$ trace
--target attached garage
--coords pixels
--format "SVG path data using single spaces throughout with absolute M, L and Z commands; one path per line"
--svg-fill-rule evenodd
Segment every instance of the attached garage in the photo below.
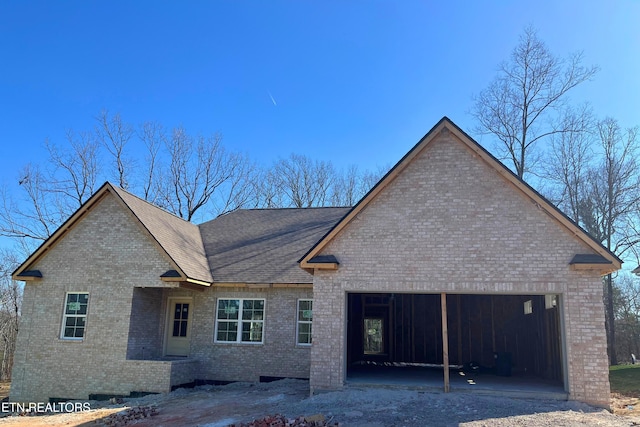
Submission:
M 301 267 L 313 273 L 314 323 L 310 376 L 312 390 L 340 388 L 349 383 L 376 382 L 376 376 L 387 375 L 386 380 L 422 386 L 429 383 L 428 374 L 434 373 L 432 385 L 453 391 L 462 386 L 472 390 L 484 387 L 513 394 L 533 390 L 541 395 L 550 390 L 559 397 L 605 406 L 610 402 L 601 276 L 620 268 L 621 261 L 497 160 L 445 117 L 350 211 L 300 260 Z
M 457 294 L 349 293 L 347 297 L 347 382 L 357 382 L 388 384 L 392 377 L 397 384 L 408 382 L 441 388 L 473 385 L 478 389 L 494 388 L 497 383 L 506 384 L 513 390 L 528 391 L 534 384 L 537 391 L 542 383 L 548 386 L 547 391 L 564 391 L 563 358 L 559 301 L 558 295 L 485 295 Z M 444 376 L 445 365 L 449 368 L 450 378 Z M 443 313 L 443 297 L 446 302 L 446 313 Z M 446 328 L 442 327 L 446 317 Z

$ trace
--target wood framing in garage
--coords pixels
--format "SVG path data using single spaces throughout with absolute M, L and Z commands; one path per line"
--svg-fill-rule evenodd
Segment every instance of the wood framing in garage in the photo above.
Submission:
M 349 293 L 347 297 L 347 374 L 364 366 L 410 366 L 441 367 L 447 365 L 455 369 L 480 369 L 487 374 L 514 378 L 538 378 L 555 382 L 562 386 L 564 381 L 559 301 L 558 295 L 494 295 L 446 294 L 446 332 L 442 324 L 442 294 L 376 293 Z M 448 346 L 444 346 L 445 336 Z

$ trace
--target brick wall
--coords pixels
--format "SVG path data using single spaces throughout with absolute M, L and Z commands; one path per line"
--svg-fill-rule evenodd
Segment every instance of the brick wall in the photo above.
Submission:
M 568 263 L 576 253 L 592 253 L 590 249 L 578 240 L 450 134 L 439 134 L 419 156 L 324 249 L 323 254 L 335 255 L 341 263 L 336 272 L 316 272 L 314 279 L 314 344 L 311 357 L 311 389 L 340 388 L 345 380 L 345 293 L 350 292 L 481 293 L 508 294 L 561 294 L 564 322 L 570 398 L 605 406 L 609 405 L 609 386 L 601 282 L 597 274 L 570 271 Z
M 296 345 L 296 312 L 298 299 L 312 297 L 311 289 L 284 288 L 280 289 L 208 288 L 201 292 L 175 288 L 160 280 L 159 276 L 172 267 L 153 241 L 113 196 L 106 196 L 32 267 L 44 273 L 42 281 L 28 283 L 25 287 L 22 316 L 15 357 L 11 395 L 12 401 L 45 401 L 52 397 L 86 399 L 91 394 L 127 394 L 132 391 L 166 392 L 174 385 L 195 380 L 258 381 L 260 376 L 289 377 L 309 377 L 310 348 Z M 215 308 L 218 297 L 266 298 L 264 343 L 256 345 L 214 343 Z M 161 361 L 167 311 L 166 304 L 169 297 L 189 297 L 193 299 L 190 362 Z M 81 342 L 60 339 L 62 317 L 66 293 L 70 291 L 89 292 L 89 304 L 85 337 Z
M 312 298 L 312 289 L 281 288 L 273 289 L 218 288 L 213 292 L 205 292 L 202 298 L 195 298 L 194 321 L 199 326 L 192 335 L 192 355 L 202 361 L 207 361 L 200 366 L 199 379 L 207 379 L 225 381 L 258 381 L 260 376 L 309 378 L 310 347 L 296 345 L 296 321 L 297 299 Z M 235 344 L 214 342 L 215 315 L 217 298 L 265 298 L 264 344 Z
M 135 287 L 133 291 L 131 313 L 129 328 L 127 352 L 127 359 L 159 359 L 163 354 L 163 336 L 166 307 L 164 303 L 163 289 L 157 288 L 139 288 Z
M 113 196 L 107 196 L 100 202 L 32 267 L 43 273 L 43 281 L 26 283 L 22 315 L 12 376 L 11 399 L 15 401 L 42 401 L 51 397 L 74 398 L 87 398 L 89 393 L 104 393 L 123 394 L 131 391 L 121 380 L 128 377 L 134 384 L 142 375 L 125 363 L 127 350 L 133 290 L 134 286 L 162 287 L 166 285 L 158 277 L 172 266 L 132 217 Z M 89 292 L 89 302 L 87 324 L 84 341 L 60 340 L 62 318 L 66 292 Z

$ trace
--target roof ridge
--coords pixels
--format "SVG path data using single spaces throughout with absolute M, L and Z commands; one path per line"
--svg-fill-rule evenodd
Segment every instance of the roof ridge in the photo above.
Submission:
M 133 193 L 114 184 L 109 181 L 106 181 L 114 190 L 123 192 L 132 197 L 161 211 L 178 219 L 182 221 L 194 225 L 198 225 L 179 216 L 156 204 L 144 199 Z
M 238 209 L 234 211 L 228 212 L 231 213 L 237 211 L 256 211 L 279 210 L 300 210 L 323 209 L 349 209 L 353 206 L 313 206 L 311 207 L 289 207 L 267 208 L 254 208 Z

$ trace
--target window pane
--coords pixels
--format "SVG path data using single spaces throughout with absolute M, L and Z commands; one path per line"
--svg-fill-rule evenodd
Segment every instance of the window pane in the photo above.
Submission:
M 312 319 L 312 301 L 307 301 L 301 300 L 300 302 L 299 300 L 298 320 L 301 321 L 311 321 Z
M 80 307 L 80 304 L 77 302 L 68 302 L 66 305 L 66 314 L 76 314 Z
M 179 323 L 181 323 L 180 328 L 180 336 L 182 337 L 186 337 L 187 335 L 187 322 L 188 321 L 184 320 Z
M 83 336 L 84 328 L 76 328 L 75 333 L 75 337 L 78 338 L 82 338 Z
M 220 299 L 218 302 L 218 306 L 217 319 L 238 319 L 239 304 L 239 300 L 227 300 Z
M 299 325 L 299 332 L 309 334 L 311 331 L 311 324 L 309 323 L 302 323 L 300 324 Z
M 71 338 L 74 336 L 74 328 L 65 328 L 64 335 L 64 337 Z
M 262 322 L 243 322 L 242 329 L 242 342 L 262 342 Z
M 173 329 L 172 336 L 179 336 L 180 325 L 180 321 L 178 320 L 174 320 L 173 325 Z
M 243 305 L 242 320 L 263 320 L 264 312 L 264 301 L 260 300 L 243 300 Z
M 217 341 L 237 341 L 237 334 L 238 322 L 219 322 L 218 324 Z
M 298 343 L 301 344 L 311 344 L 311 335 L 306 333 L 299 333 L 298 338 Z
M 189 304 L 183 304 L 182 307 L 182 317 L 180 317 L 184 320 L 187 320 L 188 318 L 188 314 Z
M 311 344 L 311 337 L 312 325 L 309 321 L 309 323 L 305 322 L 306 323 L 299 323 L 298 326 L 298 343 L 301 344 Z
M 81 305 L 78 307 L 77 314 L 79 314 L 86 315 L 87 311 L 87 304 L 77 303 Z

